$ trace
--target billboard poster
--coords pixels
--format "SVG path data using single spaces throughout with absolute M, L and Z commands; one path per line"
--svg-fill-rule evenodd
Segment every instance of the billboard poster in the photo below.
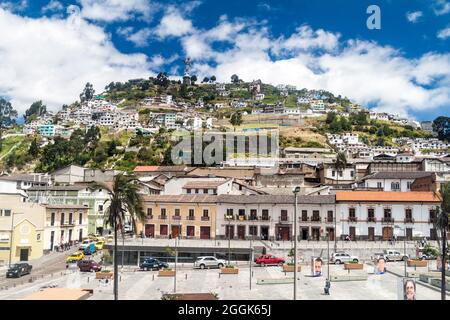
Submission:
M 384 257 L 381 257 L 375 260 L 375 267 L 374 274 L 382 275 L 383 274 L 386 272 L 386 261 Z
M 416 280 L 412 278 L 399 278 L 398 285 L 398 299 L 401 300 L 416 300 L 417 297 L 417 293 Z
M 320 277 L 322 274 L 323 260 L 319 257 L 311 257 L 311 272 L 313 277 Z

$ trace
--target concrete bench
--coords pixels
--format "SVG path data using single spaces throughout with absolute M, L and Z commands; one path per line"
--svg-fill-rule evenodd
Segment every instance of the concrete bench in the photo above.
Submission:
M 294 278 L 273 278 L 269 279 L 257 279 L 257 284 L 260 285 L 279 284 L 293 284 L 294 282 Z
M 440 288 L 441 288 L 441 284 L 442 282 L 440 278 L 431 278 L 430 280 L 429 278 L 429 283 L 433 286 Z M 445 283 L 446 283 L 446 291 L 450 291 L 450 280 L 447 276 Z
M 364 281 L 368 279 L 368 274 L 366 273 L 351 273 L 353 274 L 348 274 L 336 275 L 330 276 L 330 281 L 334 282 L 345 281 Z
M 421 275 L 431 277 L 440 277 L 440 273 L 434 272 L 426 272 L 414 271 L 410 271 L 412 272 L 407 272 L 407 276 L 413 278 L 419 278 L 420 276 Z

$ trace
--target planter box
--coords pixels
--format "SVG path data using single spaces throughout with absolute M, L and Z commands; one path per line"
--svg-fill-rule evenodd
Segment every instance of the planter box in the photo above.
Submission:
M 347 270 L 358 270 L 363 269 L 363 264 L 357 263 L 344 263 L 344 269 Z
M 407 266 L 410 267 L 427 267 L 428 264 L 426 260 L 408 260 L 407 262 Z
M 220 271 L 221 269 L 220 273 L 223 274 L 237 274 L 239 273 L 239 269 L 237 268 L 221 268 Z
M 111 279 L 113 278 L 114 274 L 113 272 L 96 272 L 96 279 Z
M 431 278 L 429 281 L 429 283 L 433 286 L 440 288 L 441 288 L 441 286 L 442 280 L 440 279 L 435 278 Z M 447 278 L 445 282 L 446 284 L 446 291 L 450 291 L 450 280 L 448 279 Z
M 158 276 L 161 277 L 171 277 L 175 276 L 175 270 L 159 270 L 158 272 Z
M 283 272 L 294 272 L 294 265 L 283 265 Z M 301 270 L 301 266 L 299 265 L 297 265 L 297 271 L 300 272 Z

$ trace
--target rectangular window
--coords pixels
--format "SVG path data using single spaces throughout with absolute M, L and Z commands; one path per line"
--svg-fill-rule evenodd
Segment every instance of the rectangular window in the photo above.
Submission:
M 194 237 L 195 235 L 195 226 L 187 226 L 186 231 L 187 236 L 190 237 Z
M 249 226 L 249 235 L 252 236 L 257 236 L 257 226 Z
M 281 221 L 288 221 L 288 214 L 287 210 L 281 210 L 281 218 L 280 216 Z
M 257 209 L 251 209 L 250 212 L 250 220 L 257 220 Z
M 73 214 L 71 211 L 69 214 L 69 224 L 72 224 Z
M 328 222 L 333 222 L 333 214 L 334 212 L 332 211 L 328 211 L 327 214 L 327 218 Z
M 267 209 L 263 209 L 262 212 L 262 220 L 268 221 L 269 219 L 269 210 Z
M 405 209 L 405 218 L 409 220 L 413 219 L 412 218 L 412 209 Z
M 176 208 L 174 212 L 175 212 L 175 216 L 180 216 L 180 209 L 178 208 Z
M 147 216 L 152 216 L 152 208 L 147 208 Z
M 98 211 L 102 212 L 103 210 L 103 205 L 99 205 L 98 207 Z
M 307 210 L 302 210 L 302 221 L 308 221 L 308 215 Z
M 390 219 L 391 217 L 391 209 L 389 208 L 385 208 L 384 211 L 384 218 Z
M 204 209 L 203 212 L 203 217 L 208 217 L 209 215 L 209 210 L 208 209 Z
M 408 181 L 407 184 L 407 189 L 410 190 L 411 190 L 411 186 L 412 182 Z
M 355 208 L 349 208 L 349 216 L 350 218 L 354 218 L 356 215 Z
M 61 216 L 60 225 L 64 225 L 65 217 L 65 216 L 64 212 L 61 212 Z
M 191 189 L 187 189 L 187 194 L 191 194 Z
M 83 215 L 80 211 L 79 213 L 79 223 L 81 226 L 82 223 Z
M 11 216 L 11 210 L 7 209 L 5 209 L 4 212 L 4 216 L 7 217 Z
M 166 217 L 166 208 L 161 208 L 161 217 Z
M 332 177 L 335 177 L 336 173 L 333 169 L 332 173 Z
M 320 212 L 318 210 L 314 210 L 313 213 L 313 215 L 312 220 L 318 222 L 316 221 L 320 221 Z
M 382 189 L 382 182 L 377 182 L 377 187 L 378 189 Z
M 194 209 L 189 209 L 189 215 L 190 217 L 194 217 L 195 213 Z
M 203 189 L 203 193 L 206 194 L 208 194 L 208 192 L 209 194 L 208 189 Z

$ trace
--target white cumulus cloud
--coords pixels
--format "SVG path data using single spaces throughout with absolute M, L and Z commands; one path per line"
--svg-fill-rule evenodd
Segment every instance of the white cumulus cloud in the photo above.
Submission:
M 423 16 L 423 12 L 421 11 L 415 11 L 413 12 L 407 12 L 406 16 L 408 21 L 414 23 L 418 22 L 419 18 L 421 18 Z
M 93 20 L 98 21 L 110 22 L 117 21 L 124 21 L 137 18 L 141 19 L 150 20 L 151 18 L 152 9 L 150 1 L 146 0 L 78 0 L 82 7 L 81 13 L 82 17 Z
M 132 78 L 148 77 L 154 74 L 149 70 L 150 64 L 146 55 L 142 54 L 123 54 L 116 49 L 104 29 L 94 25 L 76 16 L 72 16 L 66 19 L 48 18 L 44 17 L 36 19 L 18 16 L 0 8 L 0 29 L 2 33 L 0 40 L 0 69 L 2 73 L 0 80 L 0 95 L 10 98 L 14 107 L 21 113 L 33 102 L 41 99 L 53 110 L 60 108 L 62 104 L 69 104 L 79 99 L 79 94 L 87 82 L 93 83 L 97 92 L 101 92 L 107 84 L 113 81 L 125 81 Z
M 450 37 L 450 26 L 441 30 L 437 33 L 437 37 L 444 40 Z

